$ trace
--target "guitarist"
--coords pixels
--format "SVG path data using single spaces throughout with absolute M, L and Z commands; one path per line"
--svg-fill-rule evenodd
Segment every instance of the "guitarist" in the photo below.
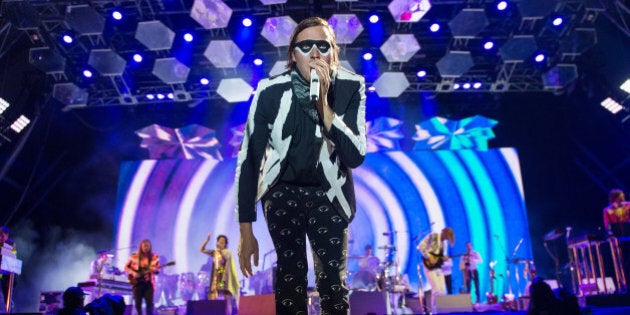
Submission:
M 138 252 L 132 254 L 125 266 L 125 270 L 129 276 L 130 283 L 132 284 L 133 300 L 138 315 L 142 315 L 142 300 L 144 299 L 146 306 L 146 314 L 150 315 L 153 314 L 154 304 L 153 300 L 154 296 L 154 291 L 155 279 L 154 275 L 158 273 L 160 268 L 159 256 L 152 252 L 152 246 L 150 240 L 146 239 L 141 241 Z
M 432 233 L 424 237 L 417 248 L 421 253 L 423 261 L 425 275 L 431 286 L 431 308 L 433 313 L 435 313 L 435 296 L 440 295 L 446 295 L 446 289 L 445 278 L 441 268 L 442 264 L 450 258 L 444 255 L 445 251 L 445 243 L 442 241 L 447 240 L 452 247 L 456 239 L 453 229 L 449 227 L 444 227 L 440 233 Z

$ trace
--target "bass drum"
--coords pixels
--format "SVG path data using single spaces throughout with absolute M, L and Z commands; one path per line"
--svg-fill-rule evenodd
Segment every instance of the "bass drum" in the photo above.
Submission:
M 374 273 L 364 270 L 365 271 L 360 271 L 356 273 L 351 277 L 350 284 L 350 289 L 360 291 L 374 291 L 376 288 L 376 276 Z
M 199 271 L 197 275 L 197 285 L 196 289 L 199 300 L 206 300 L 208 299 L 210 280 L 210 276 L 208 272 L 206 271 Z
M 185 301 L 189 301 L 192 300 L 194 294 L 196 289 L 196 278 L 194 273 L 190 272 L 187 272 L 180 275 L 179 287 L 179 291 L 181 299 Z

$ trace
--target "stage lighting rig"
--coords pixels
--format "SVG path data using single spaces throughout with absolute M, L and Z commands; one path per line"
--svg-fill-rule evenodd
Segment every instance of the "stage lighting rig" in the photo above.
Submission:
M 10 107 L 10 103 L 9 102 L 2 98 L 0 98 L 0 115 L 1 115 Z
M 624 108 L 623 105 L 622 105 L 615 100 L 610 97 L 608 97 L 599 104 L 613 114 L 616 114 L 625 109 Z

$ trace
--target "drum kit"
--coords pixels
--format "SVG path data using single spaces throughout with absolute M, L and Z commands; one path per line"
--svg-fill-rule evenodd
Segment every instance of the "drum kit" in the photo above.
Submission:
M 388 260 L 381 262 L 380 259 L 374 256 L 349 256 L 348 259 L 354 260 L 358 260 L 358 270 L 354 271 L 349 271 L 349 275 L 347 283 L 350 290 L 359 291 L 375 291 L 402 292 L 406 290 L 408 286 L 402 285 L 401 276 L 397 271 L 397 263 L 393 260 L 394 255 L 387 255 Z M 377 249 L 390 251 L 391 250 L 395 251 L 397 249 L 392 245 L 377 246 Z
M 179 274 L 167 275 L 169 274 L 160 274 L 156 275 L 155 292 L 161 295 L 164 291 L 167 304 L 171 304 L 173 299 L 180 299 L 185 302 L 193 300 L 205 300 L 208 298 L 208 294 L 210 281 L 210 276 L 209 272 L 201 270 L 196 275 L 192 272 L 186 272 Z M 160 297 L 156 295 L 156 302 Z

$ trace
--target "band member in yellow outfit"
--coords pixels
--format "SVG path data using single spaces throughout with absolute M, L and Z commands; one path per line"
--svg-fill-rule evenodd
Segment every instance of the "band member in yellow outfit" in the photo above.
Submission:
M 228 238 L 224 235 L 219 235 L 216 240 L 216 249 L 206 249 L 207 244 L 211 236 L 210 232 L 201 246 L 200 251 L 205 254 L 209 255 L 213 258 L 213 262 L 211 270 L 210 284 L 208 296 L 210 300 L 222 299 L 226 300 L 229 314 L 234 314 L 238 304 L 239 292 L 239 282 L 237 277 L 236 266 L 234 261 L 232 252 L 227 248 L 228 244 Z

